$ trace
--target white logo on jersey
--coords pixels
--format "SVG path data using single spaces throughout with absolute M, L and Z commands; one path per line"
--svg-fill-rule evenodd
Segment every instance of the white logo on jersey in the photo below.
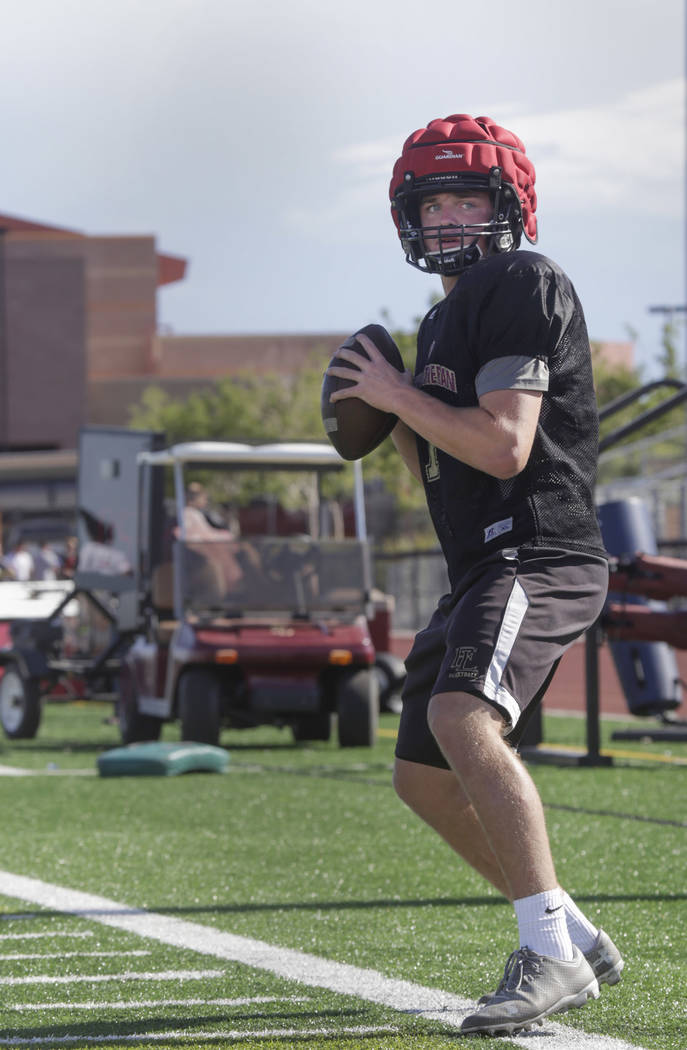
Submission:
M 512 517 L 496 522 L 484 529 L 484 542 L 486 543 L 512 530 L 513 526 L 513 518 Z

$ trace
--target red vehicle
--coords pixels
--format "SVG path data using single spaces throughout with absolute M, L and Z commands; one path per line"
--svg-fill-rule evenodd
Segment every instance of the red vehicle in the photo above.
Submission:
M 142 489 L 151 485 L 145 476 L 163 467 L 174 475 L 176 522 L 170 559 L 151 567 L 148 620 L 125 656 L 120 678 L 119 716 L 124 742 L 156 739 L 164 721 L 179 718 L 182 739 L 217 744 L 222 725 L 238 728 L 269 724 L 290 726 L 296 740 L 327 740 L 336 722 L 340 746 L 372 746 L 375 740 L 379 700 L 379 674 L 368 624 L 371 591 L 359 464 L 357 473 L 356 538 L 330 538 L 318 491 L 322 474 L 345 466 L 331 446 L 312 444 L 279 444 L 263 446 L 199 442 L 139 454 Z M 294 476 L 310 475 L 299 490 L 308 497 L 311 532 L 297 535 L 233 535 L 229 529 L 206 529 L 200 538 L 190 538 L 186 502 L 187 477 L 201 470 L 209 488 L 229 488 L 244 471 L 266 479 L 288 473 L 290 493 L 298 489 Z

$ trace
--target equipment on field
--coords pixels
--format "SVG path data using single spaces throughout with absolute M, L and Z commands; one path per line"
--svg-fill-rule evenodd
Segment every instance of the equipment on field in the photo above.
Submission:
M 599 649 L 606 635 L 613 643 L 669 641 L 681 648 L 687 648 L 687 614 L 637 605 L 632 603 L 609 601 L 601 619 L 587 631 L 585 638 L 586 753 L 564 752 L 543 746 L 541 712 L 537 711 L 528 728 L 523 754 L 529 761 L 593 766 L 613 764 L 611 756 L 600 754 Z M 680 565 L 677 559 L 665 559 L 640 551 L 643 538 L 650 549 L 656 549 L 653 534 L 643 514 L 626 512 L 624 527 L 631 552 L 611 561 L 610 592 L 619 592 L 624 599 L 626 592 L 652 598 L 684 595 L 686 590 L 687 562 Z M 603 422 L 660 388 L 674 391 L 660 403 L 646 410 L 630 422 L 620 426 L 600 439 L 599 450 L 604 452 L 686 401 L 687 384 L 669 377 L 646 384 L 618 397 L 600 410 L 599 419 Z M 656 713 L 664 728 L 616 731 L 612 739 L 649 739 L 667 741 L 687 739 L 687 722 L 680 722 L 672 716 L 670 698 L 678 695 L 679 681 L 674 680 L 664 688 L 659 686 L 658 695 L 668 696 L 668 708 Z M 633 696 L 643 696 L 635 686 L 641 686 L 639 671 L 643 674 L 644 662 L 638 662 L 633 669 L 635 681 L 629 680 Z M 664 662 L 660 672 L 669 678 L 673 667 Z M 633 712 L 641 713 L 641 701 Z
M 664 641 L 674 648 L 687 649 L 687 609 L 670 610 L 661 602 L 655 602 L 654 606 L 638 603 L 634 597 L 627 601 L 626 595 L 638 595 L 652 599 L 687 598 L 687 560 L 648 554 L 642 552 L 630 557 L 622 557 L 611 562 L 611 587 L 622 600 L 610 601 L 605 609 L 604 626 L 609 639 Z
M 674 652 L 665 641 L 641 641 L 636 640 L 610 640 L 610 647 L 617 672 L 622 685 L 630 712 L 642 716 L 656 714 L 677 708 L 682 701 L 679 673 Z M 630 561 L 639 552 L 654 555 L 658 552 L 647 506 L 640 499 L 633 498 L 605 503 L 598 508 L 598 516 L 605 546 L 610 555 Z M 608 600 L 617 611 L 624 596 L 619 588 L 623 585 L 634 593 L 628 572 L 621 578 L 611 579 Z M 635 596 L 633 603 L 653 612 L 666 612 L 666 603 Z M 615 639 L 623 639 L 623 632 L 616 629 Z
M 97 758 L 97 766 L 100 777 L 129 776 L 172 776 L 195 772 L 207 772 L 222 773 L 227 769 L 229 762 L 229 754 L 224 748 L 191 742 L 169 743 L 149 742 L 132 744 L 104 752 Z
M 522 142 L 516 135 L 484 116 L 473 118 L 465 114 L 457 114 L 429 122 L 427 127 L 416 131 L 405 141 L 401 156 L 395 164 L 389 191 L 392 214 L 408 263 L 425 272 L 453 275 L 480 260 L 482 252 L 476 241 L 483 236 L 487 238 L 486 254 L 514 251 L 519 245 L 522 234 L 533 244 L 537 241 L 535 170 Z M 493 205 L 493 218 L 487 223 L 457 226 L 422 227 L 419 211 L 420 200 L 429 194 L 458 193 L 469 190 L 488 191 Z M 428 250 L 425 240 L 426 235 L 439 244 L 438 250 Z
M 334 402 L 330 401 L 331 393 L 353 385 L 352 381 L 325 373 L 321 397 L 321 412 L 325 431 L 330 441 L 339 454 L 346 460 L 358 460 L 370 453 L 390 434 L 397 422 L 397 416 L 374 407 L 357 397 L 346 398 Z M 405 369 L 400 352 L 393 339 L 383 326 L 370 323 L 349 338 L 341 345 L 367 358 L 368 354 L 357 339 L 357 335 L 362 333 L 370 338 L 387 362 L 402 373 Z M 336 353 L 329 363 L 356 370 L 355 364 L 337 357 Z

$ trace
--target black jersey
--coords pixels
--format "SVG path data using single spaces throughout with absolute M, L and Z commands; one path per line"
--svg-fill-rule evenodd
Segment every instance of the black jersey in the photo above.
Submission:
M 526 389 L 543 391 L 541 410 L 533 447 L 526 467 L 516 477 L 503 481 L 460 462 L 418 436 L 418 449 L 428 505 L 446 560 L 452 585 L 473 563 L 495 549 L 525 545 L 553 547 L 599 555 L 605 554 L 595 514 L 594 493 L 598 447 L 598 416 L 593 384 L 589 341 L 583 312 L 571 282 L 557 265 L 538 253 L 520 251 L 486 258 L 464 272 L 450 294 L 426 315 L 419 330 L 415 385 L 454 407 L 477 406 L 480 395 L 496 389 Z

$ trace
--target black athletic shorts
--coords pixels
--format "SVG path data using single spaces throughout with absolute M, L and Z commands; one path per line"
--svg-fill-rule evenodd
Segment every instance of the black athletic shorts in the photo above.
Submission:
M 403 691 L 403 704 L 396 749 L 397 758 L 442 768 L 449 768 L 428 726 L 427 711 L 431 695 L 458 691 L 480 697 L 496 708 L 504 719 L 504 737 L 516 745 L 526 722 L 525 711 L 541 701 L 563 653 L 600 615 L 608 589 L 608 567 L 605 558 L 565 550 L 535 547 L 500 550 L 472 567 L 452 593 L 443 597 L 427 628 L 419 632 L 406 661 L 407 677 Z

